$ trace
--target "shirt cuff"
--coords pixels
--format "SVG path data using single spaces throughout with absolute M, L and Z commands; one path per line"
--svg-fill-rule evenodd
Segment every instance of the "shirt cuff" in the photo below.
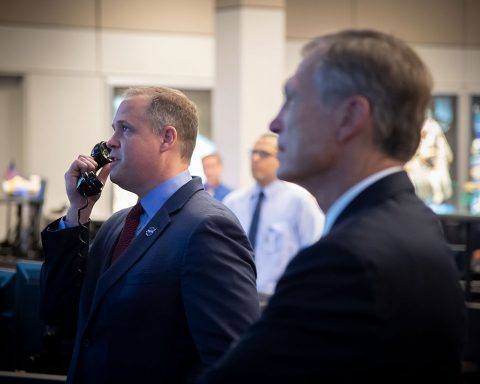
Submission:
M 57 230 L 61 230 L 73 227 L 77 225 L 70 225 L 65 221 L 66 217 L 64 216 L 58 221 L 58 225 Z

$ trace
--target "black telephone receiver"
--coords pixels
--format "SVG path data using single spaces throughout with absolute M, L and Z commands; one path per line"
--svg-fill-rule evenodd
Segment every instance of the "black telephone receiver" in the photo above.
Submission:
M 99 180 L 94 172 L 85 172 L 79 179 L 77 185 L 77 191 L 85 197 L 92 196 L 100 193 L 103 187 L 103 183 Z M 91 152 L 91 155 L 98 164 L 97 171 L 102 167 L 112 161 L 109 156 L 110 150 L 107 146 L 105 141 L 102 141 L 94 146 Z

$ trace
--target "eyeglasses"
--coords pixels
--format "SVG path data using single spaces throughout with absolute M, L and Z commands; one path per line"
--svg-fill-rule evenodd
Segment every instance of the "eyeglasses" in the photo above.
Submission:
M 256 155 L 258 155 L 261 159 L 265 159 L 272 156 L 275 156 L 275 154 L 267 152 L 268 151 L 260 150 L 251 150 L 250 152 L 250 156 L 252 157 Z

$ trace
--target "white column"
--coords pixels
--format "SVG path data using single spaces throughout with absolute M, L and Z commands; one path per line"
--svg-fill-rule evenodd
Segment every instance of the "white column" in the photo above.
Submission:
M 224 161 L 224 181 L 234 187 L 246 186 L 252 182 L 248 151 L 258 136 L 267 131 L 270 122 L 280 107 L 282 100 L 282 92 L 285 70 L 285 0 L 217 0 L 216 23 L 216 76 L 213 100 L 213 138 Z

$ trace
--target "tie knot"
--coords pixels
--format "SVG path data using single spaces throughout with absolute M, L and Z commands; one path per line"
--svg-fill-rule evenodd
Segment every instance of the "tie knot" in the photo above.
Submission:
M 127 216 L 127 220 L 136 218 L 139 219 L 139 218 L 143 212 L 144 211 L 142 206 L 140 202 L 136 202 L 138 203 L 134 206 L 132 208 L 128 214 Z

